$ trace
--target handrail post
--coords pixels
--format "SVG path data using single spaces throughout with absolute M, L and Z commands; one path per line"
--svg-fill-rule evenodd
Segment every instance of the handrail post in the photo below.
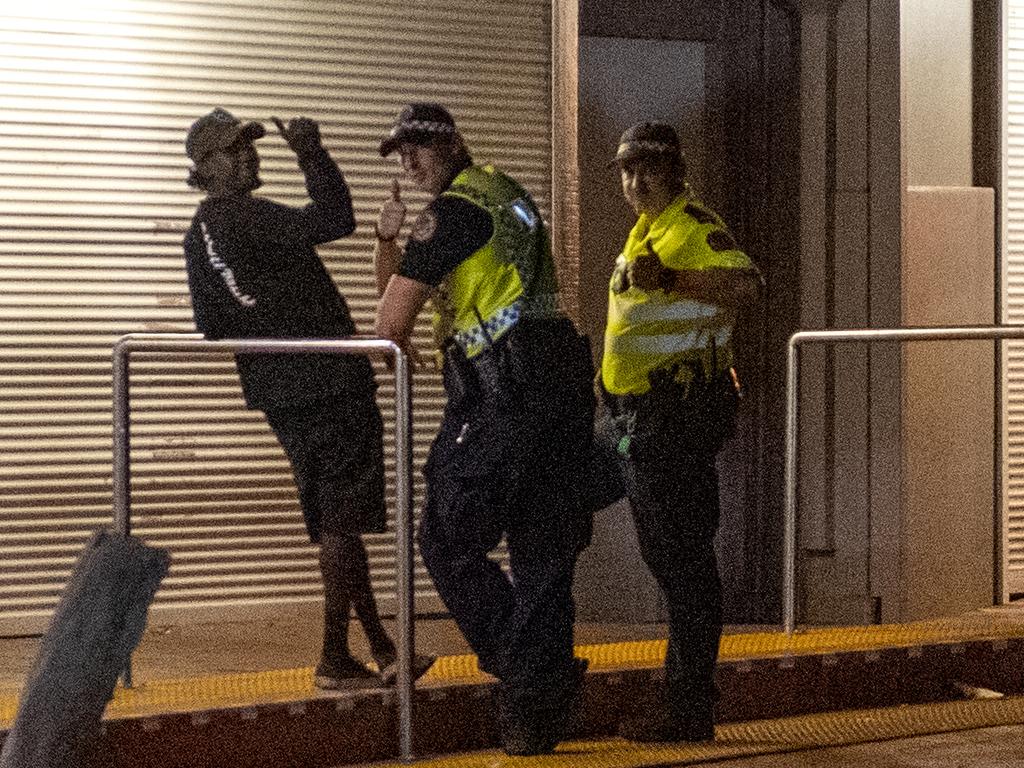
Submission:
M 782 598 L 784 632 L 791 636 L 795 630 L 795 609 L 797 510 L 796 488 L 797 454 L 798 447 L 796 441 L 799 419 L 799 367 L 798 334 L 794 334 L 788 343 L 787 356 L 785 447 L 785 482 Z
M 408 355 L 396 345 L 393 351 L 396 396 L 395 400 L 396 480 L 397 509 L 396 513 L 397 596 L 397 618 L 399 631 L 397 688 L 398 692 L 399 744 L 401 759 L 406 762 L 413 760 L 413 725 L 412 720 L 414 623 L 413 542 L 412 495 L 411 380 Z
M 832 344 L 858 342 L 869 343 L 880 341 L 899 342 L 922 341 L 979 340 L 1024 340 L 1024 325 L 1018 324 L 980 326 L 831 329 L 825 330 L 797 331 L 790 336 L 788 348 L 786 390 L 785 485 L 782 579 L 783 627 L 786 634 L 792 635 L 795 630 L 796 578 L 796 548 L 798 517 L 797 491 L 799 467 L 798 455 L 799 399 L 799 359 L 798 348 L 801 343 L 819 343 Z
M 113 524 L 116 532 L 124 536 L 131 535 L 130 458 L 130 356 L 132 351 L 213 353 L 234 352 L 294 354 L 308 352 L 332 354 L 357 354 L 384 353 L 394 360 L 395 388 L 396 494 L 397 621 L 399 625 L 397 694 L 398 698 L 399 745 L 403 762 L 411 762 L 413 758 L 413 693 L 414 595 L 412 480 L 412 392 L 411 369 L 408 355 L 394 342 L 382 339 L 232 339 L 210 341 L 197 334 L 136 333 L 122 336 L 113 348 Z M 126 688 L 132 685 L 130 654 L 122 677 Z
M 130 506 L 130 388 L 130 353 L 127 345 L 120 340 L 115 346 L 113 352 L 112 392 L 113 406 L 113 455 L 112 480 L 114 527 L 116 533 L 126 538 L 131 535 Z M 122 683 L 125 688 L 133 688 L 132 671 L 132 659 L 130 653 L 122 673 Z
M 129 511 L 130 506 L 130 464 L 129 460 L 130 448 L 129 373 L 130 360 L 128 350 L 124 344 L 119 343 L 114 347 L 113 362 L 113 459 L 112 484 L 115 532 L 126 537 L 131 534 Z

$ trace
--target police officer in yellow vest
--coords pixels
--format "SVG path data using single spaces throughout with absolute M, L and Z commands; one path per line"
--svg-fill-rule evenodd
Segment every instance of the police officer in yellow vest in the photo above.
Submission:
M 748 257 L 740 251 L 721 218 L 695 197 L 685 180 L 685 165 L 676 131 L 669 124 L 643 122 L 623 133 L 614 161 L 620 171 L 623 196 L 639 217 L 616 261 L 610 283 L 608 316 L 600 381 L 604 401 L 614 417 L 619 454 L 642 555 L 666 597 L 669 615 L 669 641 L 666 659 L 666 685 L 652 712 L 647 701 L 641 713 L 620 723 L 620 735 L 635 741 L 702 741 L 714 738 L 715 667 L 722 624 L 721 589 L 713 543 L 719 516 L 716 455 L 732 428 L 739 391 L 732 365 L 732 334 L 738 307 L 756 299 L 759 274 Z
M 398 180 L 378 216 L 375 258 L 380 299 L 375 332 L 407 346 L 417 314 L 428 298 L 434 304 L 436 339 L 444 354 L 444 382 L 448 398 L 443 421 L 424 468 L 427 490 L 418 536 L 421 554 L 445 604 L 478 657 L 481 668 L 497 677 L 500 735 L 508 754 L 525 755 L 551 752 L 564 735 L 569 708 L 580 687 L 585 664 L 573 658 L 572 576 L 577 556 L 589 540 L 590 519 L 576 489 L 591 440 L 595 400 L 592 390 L 593 367 L 587 341 L 560 309 L 547 228 L 531 196 L 513 179 L 493 167 L 474 165 L 449 112 L 441 104 L 419 103 L 406 106 L 379 150 L 384 157 L 397 150 L 405 177 L 433 198 L 413 225 L 403 250 L 396 241 L 406 214 Z M 504 535 L 508 546 L 511 580 L 489 556 Z

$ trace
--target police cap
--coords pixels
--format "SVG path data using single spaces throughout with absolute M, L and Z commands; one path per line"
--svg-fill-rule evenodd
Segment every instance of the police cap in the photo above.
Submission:
M 380 144 L 379 151 L 381 156 L 385 157 L 395 151 L 401 143 L 408 142 L 419 144 L 426 144 L 439 137 L 458 135 L 454 120 L 445 107 L 436 103 L 410 103 L 403 108 L 389 134 Z
M 611 164 L 646 158 L 681 158 L 682 154 L 678 136 L 673 125 L 661 122 L 640 122 L 627 129 L 621 136 L 616 153 Z

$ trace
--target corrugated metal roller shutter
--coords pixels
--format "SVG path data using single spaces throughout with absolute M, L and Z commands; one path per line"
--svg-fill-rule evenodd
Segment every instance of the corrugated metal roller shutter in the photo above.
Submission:
M 79 0 L 0 9 L 0 463 L 0 634 L 42 627 L 85 538 L 111 517 L 111 345 L 120 335 L 135 331 L 192 331 L 180 240 L 200 196 L 185 186 L 184 136 L 191 120 L 218 104 L 247 119 L 303 114 L 318 118 L 326 144 L 352 185 L 359 226 L 356 235 L 319 250 L 350 303 L 361 331 L 369 331 L 376 302 L 371 273 L 372 222 L 397 166 L 378 157 L 376 146 L 403 102 L 435 99 L 449 104 L 476 158 L 506 167 L 532 191 L 546 214 L 550 201 L 550 0 L 437 0 L 357 2 L 269 0 L 257 5 L 242 0 L 93 2 Z M 174 563 L 155 608 L 226 613 L 318 599 L 319 581 L 312 549 L 304 537 L 288 464 L 259 413 L 246 412 L 230 358 L 139 356 L 133 359 L 133 513 L 136 533 L 173 551 Z M 265 195 L 299 205 L 306 199 L 293 155 L 275 134 L 260 142 Z M 415 375 L 415 460 L 421 464 L 440 416 L 444 396 L 436 371 Z M 394 598 L 393 535 L 368 538 L 375 584 L 385 606 Z M 382 406 L 390 430 L 393 398 L 387 373 L 379 367 Z M 421 568 L 416 581 L 421 608 L 434 606 L 432 586 Z M 410 221 L 425 199 L 410 191 Z M 426 318 L 417 332 L 426 346 Z
M 1007 38 L 1004 149 L 1004 229 L 1002 287 L 1002 322 L 1024 324 L 1024 2 L 1010 0 L 1006 31 Z M 1005 342 L 1003 358 L 1003 444 L 1004 592 L 1008 595 L 1024 593 L 1024 342 Z

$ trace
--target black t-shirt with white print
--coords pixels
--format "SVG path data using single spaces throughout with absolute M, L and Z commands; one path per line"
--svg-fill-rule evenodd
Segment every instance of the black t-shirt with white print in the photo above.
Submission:
M 183 244 L 196 328 L 208 338 L 335 338 L 349 336 L 357 331 L 347 305 L 313 247 L 349 234 L 355 226 L 349 191 L 340 171 L 321 146 L 298 158 L 312 203 L 299 209 L 247 194 L 207 198 L 200 203 Z M 291 407 L 304 402 L 373 391 L 373 372 L 366 357 L 347 355 L 238 355 L 236 359 L 247 406 L 267 410 Z

